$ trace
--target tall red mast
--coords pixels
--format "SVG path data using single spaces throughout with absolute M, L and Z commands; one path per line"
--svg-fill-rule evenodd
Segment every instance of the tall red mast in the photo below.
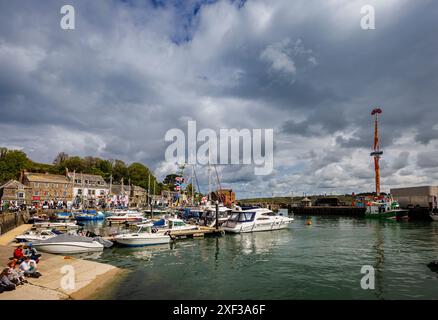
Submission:
M 378 131 L 378 117 L 382 112 L 381 108 L 376 108 L 372 110 L 371 115 L 374 116 L 375 120 L 374 137 L 374 144 L 373 151 L 370 155 L 375 158 L 374 159 L 375 171 L 375 179 L 376 195 L 379 196 L 380 194 L 380 168 L 379 164 L 380 158 L 383 153 L 380 149 Z

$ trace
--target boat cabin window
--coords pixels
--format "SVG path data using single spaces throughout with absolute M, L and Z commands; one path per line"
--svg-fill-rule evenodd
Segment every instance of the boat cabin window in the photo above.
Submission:
M 243 212 L 239 213 L 233 213 L 229 219 L 229 220 L 233 221 L 244 222 L 249 222 L 254 220 L 255 213 L 253 212 Z
M 265 212 L 267 213 L 263 213 L 262 216 L 273 216 L 277 215 L 273 212 Z

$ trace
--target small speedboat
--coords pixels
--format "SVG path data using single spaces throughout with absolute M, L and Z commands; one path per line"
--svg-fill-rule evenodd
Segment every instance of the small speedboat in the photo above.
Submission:
M 33 241 L 44 240 L 49 239 L 55 237 L 61 233 L 57 231 L 47 230 L 40 230 L 42 231 L 34 230 L 29 230 L 23 234 L 18 236 L 15 238 L 17 242 L 28 242 Z
M 167 235 L 156 233 L 152 233 L 151 229 L 154 224 L 148 223 L 150 224 L 145 224 L 139 227 L 139 229 L 134 233 L 121 234 L 117 235 L 113 238 L 115 242 L 127 246 L 141 246 L 154 245 L 165 244 L 169 243 L 171 239 L 169 235 Z
M 135 222 L 139 222 L 143 221 L 144 218 L 142 213 L 136 212 L 127 212 L 129 213 L 124 213 L 107 217 L 106 221 L 110 223 L 118 223 Z
M 92 238 L 83 236 L 71 235 L 66 234 L 62 234 L 52 238 L 40 241 L 32 242 L 34 248 L 43 252 L 58 254 L 72 254 L 94 252 L 98 252 L 103 251 L 104 245 Z
M 162 219 L 158 221 L 153 224 L 153 230 L 155 230 L 159 233 L 163 234 L 164 233 L 168 233 L 172 231 L 180 231 L 191 230 L 195 230 L 199 228 L 197 225 L 190 225 L 185 223 L 182 219 L 174 218 L 170 218 L 166 219 Z

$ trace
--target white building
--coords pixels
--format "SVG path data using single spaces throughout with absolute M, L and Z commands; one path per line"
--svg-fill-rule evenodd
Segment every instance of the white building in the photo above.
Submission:
M 105 181 L 102 176 L 89 174 L 78 173 L 72 172 L 74 173 L 68 173 L 68 176 L 73 185 L 73 199 L 76 204 L 81 203 L 89 207 L 93 207 L 104 204 L 109 193 L 109 185 Z

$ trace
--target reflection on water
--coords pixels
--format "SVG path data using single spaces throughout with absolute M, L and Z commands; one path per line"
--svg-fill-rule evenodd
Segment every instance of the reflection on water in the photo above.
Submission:
M 305 226 L 306 217 L 298 217 L 288 230 L 230 235 L 201 239 L 188 239 L 165 245 L 135 248 L 115 247 L 105 250 L 98 260 L 134 271 L 110 294 L 110 298 L 125 299 L 407 299 L 433 299 L 438 297 L 438 278 L 425 265 L 438 257 L 438 223 L 386 222 L 347 218 L 312 217 L 312 226 Z M 375 290 L 362 290 L 359 282 L 363 276 L 360 272 L 362 265 L 372 265 L 375 269 Z M 94 233 L 112 233 L 124 230 L 123 226 L 106 226 L 100 222 L 87 225 Z

